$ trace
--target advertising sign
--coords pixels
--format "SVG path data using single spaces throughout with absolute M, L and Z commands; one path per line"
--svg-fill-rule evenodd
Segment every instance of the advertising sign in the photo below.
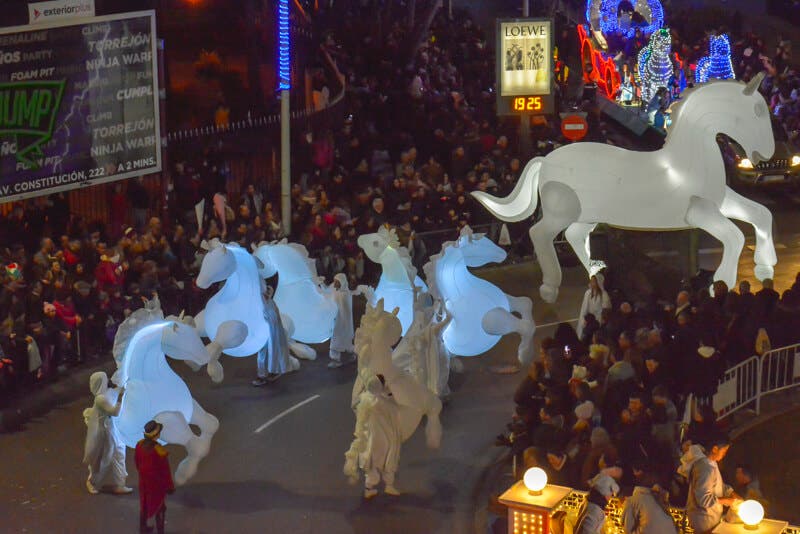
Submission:
M 497 111 L 499 115 L 530 114 L 552 113 L 553 109 L 552 87 L 553 81 L 553 23 L 551 19 L 499 19 L 497 23 L 496 63 L 497 67 Z
M 95 16 L 95 11 L 94 0 L 52 0 L 54 1 L 37 2 L 28 4 L 29 18 L 29 24 L 35 24 L 50 23 L 56 21 L 72 18 L 89 18 Z
M 0 30 L 0 203 L 157 172 L 161 169 L 155 27 L 154 11 L 113 15 L 72 22 L 68 21 Z

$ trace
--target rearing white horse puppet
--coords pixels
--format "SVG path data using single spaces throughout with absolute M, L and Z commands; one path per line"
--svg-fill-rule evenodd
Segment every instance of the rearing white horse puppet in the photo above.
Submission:
M 442 430 L 440 419 L 442 404 L 439 398 L 423 384 L 419 383 L 409 374 L 395 365 L 392 359 L 392 348 L 401 338 L 401 326 L 397 317 L 397 307 L 391 313 L 384 311 L 384 302 L 380 299 L 375 308 L 368 303 L 360 325 L 355 334 L 355 350 L 358 356 L 358 371 L 354 385 L 351 405 L 354 409 L 371 376 L 382 375 L 388 388 L 400 408 L 398 417 L 403 441 L 407 440 L 414 432 L 419 424 L 423 415 L 427 416 L 426 429 L 426 442 L 429 448 L 438 448 L 441 442 Z
M 406 333 L 413 320 L 414 306 L 414 286 L 425 292 L 429 291 L 426 285 L 416 274 L 416 268 L 412 265 L 410 256 L 407 249 L 400 244 L 395 230 L 381 226 L 377 233 L 365 234 L 358 237 L 357 243 L 371 261 L 381 264 L 382 272 L 379 282 L 372 295 L 368 296 L 368 301 L 372 306 L 376 306 L 377 301 L 383 299 L 387 309 L 399 308 L 398 317 L 402 326 L 402 335 Z
M 491 349 L 503 335 L 513 332 L 519 333 L 521 337 L 517 355 L 521 363 L 528 363 L 533 355 L 531 344 L 535 330 L 532 314 L 532 301 L 527 297 L 514 297 L 506 294 L 497 286 L 472 274 L 467 267 L 478 267 L 492 262 L 503 263 L 507 253 L 483 234 L 474 234 L 469 226 L 464 226 L 457 241 L 444 242 L 440 253 L 431 257 L 423 268 L 433 296 L 444 301 L 452 319 L 442 334 L 445 346 L 452 355 L 467 356 L 477 356 Z M 513 312 L 519 313 L 520 317 L 516 317 Z
M 737 278 L 738 259 L 744 244 L 744 235 L 729 218 L 747 222 L 755 228 L 755 276 L 760 280 L 772 277 L 777 260 L 772 237 L 772 215 L 767 208 L 738 194 L 726 185 L 725 167 L 716 139 L 717 134 L 725 134 L 740 143 L 754 164 L 772 157 L 775 146 L 767 103 L 757 90 L 765 74 L 760 73 L 747 84 L 733 81 L 715 81 L 684 92 L 683 98 L 672 110 L 673 121 L 662 149 L 652 152 L 636 152 L 600 143 L 577 143 L 564 146 L 543 157 L 534 158 L 526 166 L 512 193 L 507 198 L 497 198 L 481 192 L 472 193 L 490 212 L 503 221 L 516 222 L 531 217 L 541 196 L 542 219 L 529 230 L 543 275 L 540 293 L 545 302 L 555 302 L 562 277 L 552 240 L 562 231 L 584 266 L 591 275 L 589 236 L 597 223 L 604 222 L 621 228 L 643 230 L 675 230 L 695 227 L 704 230 L 723 243 L 723 258 L 713 277 L 734 288 Z
M 142 429 L 149 420 L 155 419 L 164 425 L 159 441 L 185 446 L 188 455 L 179 465 L 175 473 L 175 482 L 180 486 L 195 474 L 198 464 L 209 452 L 211 440 L 219 425 L 217 418 L 206 412 L 192 396 L 184 381 L 172 370 L 166 360 L 165 353 L 174 359 L 185 360 L 199 366 L 215 361 L 223 348 L 239 345 L 247 334 L 243 323 L 232 321 L 221 324 L 212 343 L 204 346 L 200 336 L 193 326 L 190 317 L 164 317 L 157 299 L 146 303 L 145 307 L 134 312 L 120 325 L 114 340 L 113 354 L 118 368 L 112 379 L 117 385 L 127 388 L 115 425 L 126 447 L 134 448 L 142 436 Z M 200 429 L 199 436 L 190 429 L 190 423 Z
M 322 343 L 331 338 L 338 309 L 335 303 L 325 295 L 319 286 L 315 263 L 309 256 L 305 246 L 294 243 L 287 243 L 285 239 L 276 243 L 261 243 L 254 250 L 253 254 L 262 264 L 258 270 L 263 278 L 268 278 L 278 273 L 278 283 L 274 299 L 282 315 L 289 316 L 294 326 L 293 339 L 303 343 Z

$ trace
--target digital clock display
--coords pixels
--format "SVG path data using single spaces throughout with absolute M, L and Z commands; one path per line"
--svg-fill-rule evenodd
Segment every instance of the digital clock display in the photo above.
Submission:
M 525 111 L 530 112 L 542 111 L 544 107 L 542 96 L 519 96 L 513 98 L 512 104 L 512 108 L 514 111 L 525 112 Z

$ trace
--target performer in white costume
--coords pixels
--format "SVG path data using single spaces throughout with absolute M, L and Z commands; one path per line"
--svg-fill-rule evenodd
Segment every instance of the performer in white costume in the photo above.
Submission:
M 585 292 L 579 316 L 577 332 L 578 338 L 582 338 L 586 315 L 592 313 L 599 323 L 601 319 L 602 310 L 612 308 L 610 297 L 604 288 L 604 278 L 602 274 L 598 273 L 590 277 L 589 287 Z
M 251 384 L 255 386 L 262 386 L 269 382 L 274 381 L 283 374 L 298 370 L 300 366 L 299 361 L 290 355 L 288 337 L 279 311 L 273 299 L 273 289 L 268 285 L 266 291 L 263 295 L 264 312 L 264 319 L 268 325 L 269 335 L 266 344 L 259 351 L 257 357 L 257 368 L 258 376 Z
M 116 430 L 114 419 L 120 412 L 125 389 L 117 391 L 109 391 L 107 374 L 103 372 L 95 372 L 89 378 L 90 390 L 94 396 L 94 405 L 83 412 L 87 430 L 83 462 L 88 465 L 89 475 L 85 485 L 90 494 L 97 494 L 101 488 L 108 487 L 115 494 L 130 494 L 133 490 L 125 485 L 127 474 L 125 463 L 126 452 L 125 447 Z
M 366 389 L 360 396 L 356 414 L 356 423 L 355 438 L 345 456 L 346 460 L 344 470 L 345 475 L 349 477 L 351 483 L 355 484 L 359 478 L 358 468 L 365 472 L 365 486 L 364 497 L 368 499 L 373 497 L 378 493 L 376 487 L 382 479 L 385 485 L 384 491 L 390 495 L 400 495 L 394 484 L 395 475 L 399 462 L 399 457 L 403 439 L 398 416 L 399 407 L 384 382 L 382 375 L 369 378 Z
M 337 307 L 337 312 L 333 334 L 330 341 L 329 356 L 331 361 L 327 367 L 334 368 L 340 367 L 343 363 L 342 358 L 343 353 L 352 353 L 354 349 L 353 339 L 354 333 L 352 299 L 355 295 L 363 294 L 364 290 L 361 285 L 354 291 L 350 290 L 346 274 L 339 273 L 334 276 L 334 281 L 328 288 L 329 294 Z

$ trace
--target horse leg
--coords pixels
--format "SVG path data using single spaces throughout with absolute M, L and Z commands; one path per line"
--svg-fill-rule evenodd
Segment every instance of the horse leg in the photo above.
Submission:
M 686 222 L 692 226 L 699 228 L 709 233 L 723 244 L 723 258 L 714 276 L 714 281 L 721 280 L 725 282 L 729 288 L 734 288 L 736 283 L 739 256 L 744 245 L 744 236 L 737 226 L 722 214 L 715 204 L 709 200 L 698 197 L 692 197 L 686 216 Z
M 175 472 L 175 481 L 176 485 L 182 485 L 195 475 L 200 461 L 207 456 L 210 450 L 211 440 L 219 427 L 219 422 L 217 418 L 204 410 L 194 398 L 193 401 L 193 411 L 190 423 L 199 427 L 200 431 L 199 435 L 194 434 L 188 426 L 186 427 L 189 433 L 186 437 L 184 445 L 187 451 L 187 457 L 182 460 Z
M 602 262 L 592 262 L 590 248 L 590 235 L 596 226 L 596 223 L 578 223 L 576 222 L 569 225 L 565 232 L 565 237 L 590 276 L 594 274 L 606 265 Z
M 200 338 L 209 337 L 205 331 L 204 314 L 204 310 L 202 310 L 194 317 L 195 329 Z M 189 366 L 192 371 L 197 372 L 203 365 L 188 359 L 183 361 Z
M 521 364 L 529 363 L 533 354 L 531 346 L 535 327 L 532 317 L 532 301 L 526 297 L 515 297 L 506 295 L 511 311 L 498 307 L 488 311 L 482 320 L 482 327 L 489 334 L 502 336 L 514 332 L 520 335 L 520 343 L 518 349 L 518 358 Z M 520 318 L 510 312 L 520 312 Z
M 562 279 L 562 274 L 553 242 L 558 233 L 576 221 L 580 215 L 580 202 L 574 191 L 564 184 L 557 182 L 546 182 L 541 190 L 542 219 L 531 228 L 529 232 L 539 264 L 543 274 L 543 282 L 540 288 L 540 295 L 546 302 L 553 303 L 557 299 L 559 287 Z
M 426 390 L 427 401 L 425 405 L 425 414 L 427 418 L 425 433 L 427 446 L 432 449 L 438 449 L 440 446 L 443 432 L 440 417 L 442 406 L 441 400 L 434 394 L 428 390 Z
M 778 262 L 773 242 L 772 225 L 772 214 L 766 207 L 738 194 L 727 186 L 726 191 L 720 210 L 724 216 L 742 221 L 752 225 L 755 232 L 756 242 L 754 256 L 756 266 L 754 273 L 757 279 L 761 281 L 767 278 L 772 278 L 774 274 L 774 265 Z

